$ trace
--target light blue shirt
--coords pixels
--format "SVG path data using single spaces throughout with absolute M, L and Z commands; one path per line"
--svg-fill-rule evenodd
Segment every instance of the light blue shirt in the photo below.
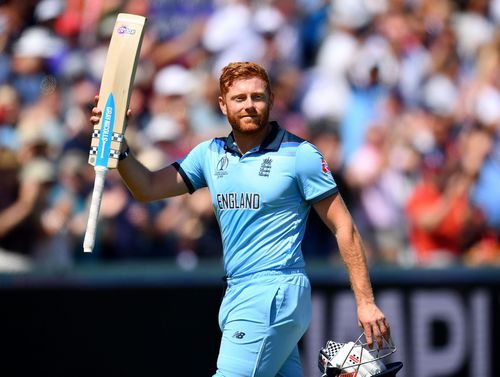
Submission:
M 279 127 L 277 123 L 272 122 L 272 130 L 264 142 L 243 155 L 239 152 L 232 134 L 227 137 L 214 139 L 202 143 L 195 147 L 185 158 L 174 163 L 191 193 L 203 187 L 209 188 L 216 217 L 221 230 L 223 246 L 225 272 L 228 277 L 241 276 L 265 270 L 278 270 L 292 268 L 303 268 L 305 264 L 301 249 L 301 242 L 305 231 L 307 218 L 312 204 L 331 195 L 337 193 L 338 189 L 325 160 L 315 146 Z

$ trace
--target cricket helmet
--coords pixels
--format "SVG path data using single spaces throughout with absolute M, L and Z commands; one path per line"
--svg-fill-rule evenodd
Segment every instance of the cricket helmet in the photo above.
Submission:
M 371 350 L 366 343 L 362 341 L 364 334 L 362 333 L 355 342 L 339 343 L 330 340 L 326 343 L 325 347 L 320 350 L 318 365 L 323 377 L 395 377 L 397 372 L 402 368 L 403 364 L 400 362 L 395 362 L 385 365 L 382 360 L 396 351 L 396 347 L 391 340 L 387 341 L 384 340 L 382 346 L 377 348 L 376 343 Z

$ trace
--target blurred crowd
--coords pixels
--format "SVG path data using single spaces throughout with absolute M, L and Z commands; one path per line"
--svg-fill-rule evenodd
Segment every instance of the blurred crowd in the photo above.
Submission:
M 230 61 L 257 61 L 269 71 L 276 99 L 271 117 L 283 127 L 316 144 L 327 159 L 344 198 L 365 241 L 370 264 L 410 267 L 480 266 L 500 264 L 500 0 L 183 0 L 23 0 L 2 0 L 0 10 L 0 269 L 17 270 L 48 266 L 65 268 L 77 263 L 160 258 L 176 260 L 181 267 L 189 269 L 205 258 L 221 258 L 221 242 L 208 190 L 147 204 L 134 202 L 115 170 L 108 173 L 94 253 L 83 254 L 82 242 L 95 172 L 87 161 L 92 128 L 89 119 L 102 73 L 109 41 L 117 13 L 128 12 L 149 17 L 130 105 L 132 114 L 128 121 L 127 139 L 131 149 L 143 164 L 155 170 L 184 156 L 196 144 L 211 137 L 228 135 L 230 128 L 217 107 L 218 79 L 221 68 Z M 306 258 L 336 258 L 336 240 L 312 212 L 303 247 Z

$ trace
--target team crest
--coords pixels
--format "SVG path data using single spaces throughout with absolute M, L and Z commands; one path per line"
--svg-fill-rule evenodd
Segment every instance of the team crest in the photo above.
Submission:
M 272 160 L 271 158 L 265 158 L 260 167 L 259 176 L 269 177 L 270 172 L 271 168 Z

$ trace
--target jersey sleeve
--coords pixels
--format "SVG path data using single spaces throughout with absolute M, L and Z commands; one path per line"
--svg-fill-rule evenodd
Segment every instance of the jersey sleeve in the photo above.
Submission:
M 204 169 L 205 163 L 207 159 L 208 149 L 210 141 L 206 141 L 197 145 L 183 158 L 176 161 L 173 165 L 182 177 L 190 193 L 207 186 Z
M 298 147 L 296 157 L 296 174 L 299 188 L 305 200 L 313 204 L 321 200 L 338 192 L 338 188 L 336 183 L 326 161 L 316 147 L 308 142 L 304 142 Z

